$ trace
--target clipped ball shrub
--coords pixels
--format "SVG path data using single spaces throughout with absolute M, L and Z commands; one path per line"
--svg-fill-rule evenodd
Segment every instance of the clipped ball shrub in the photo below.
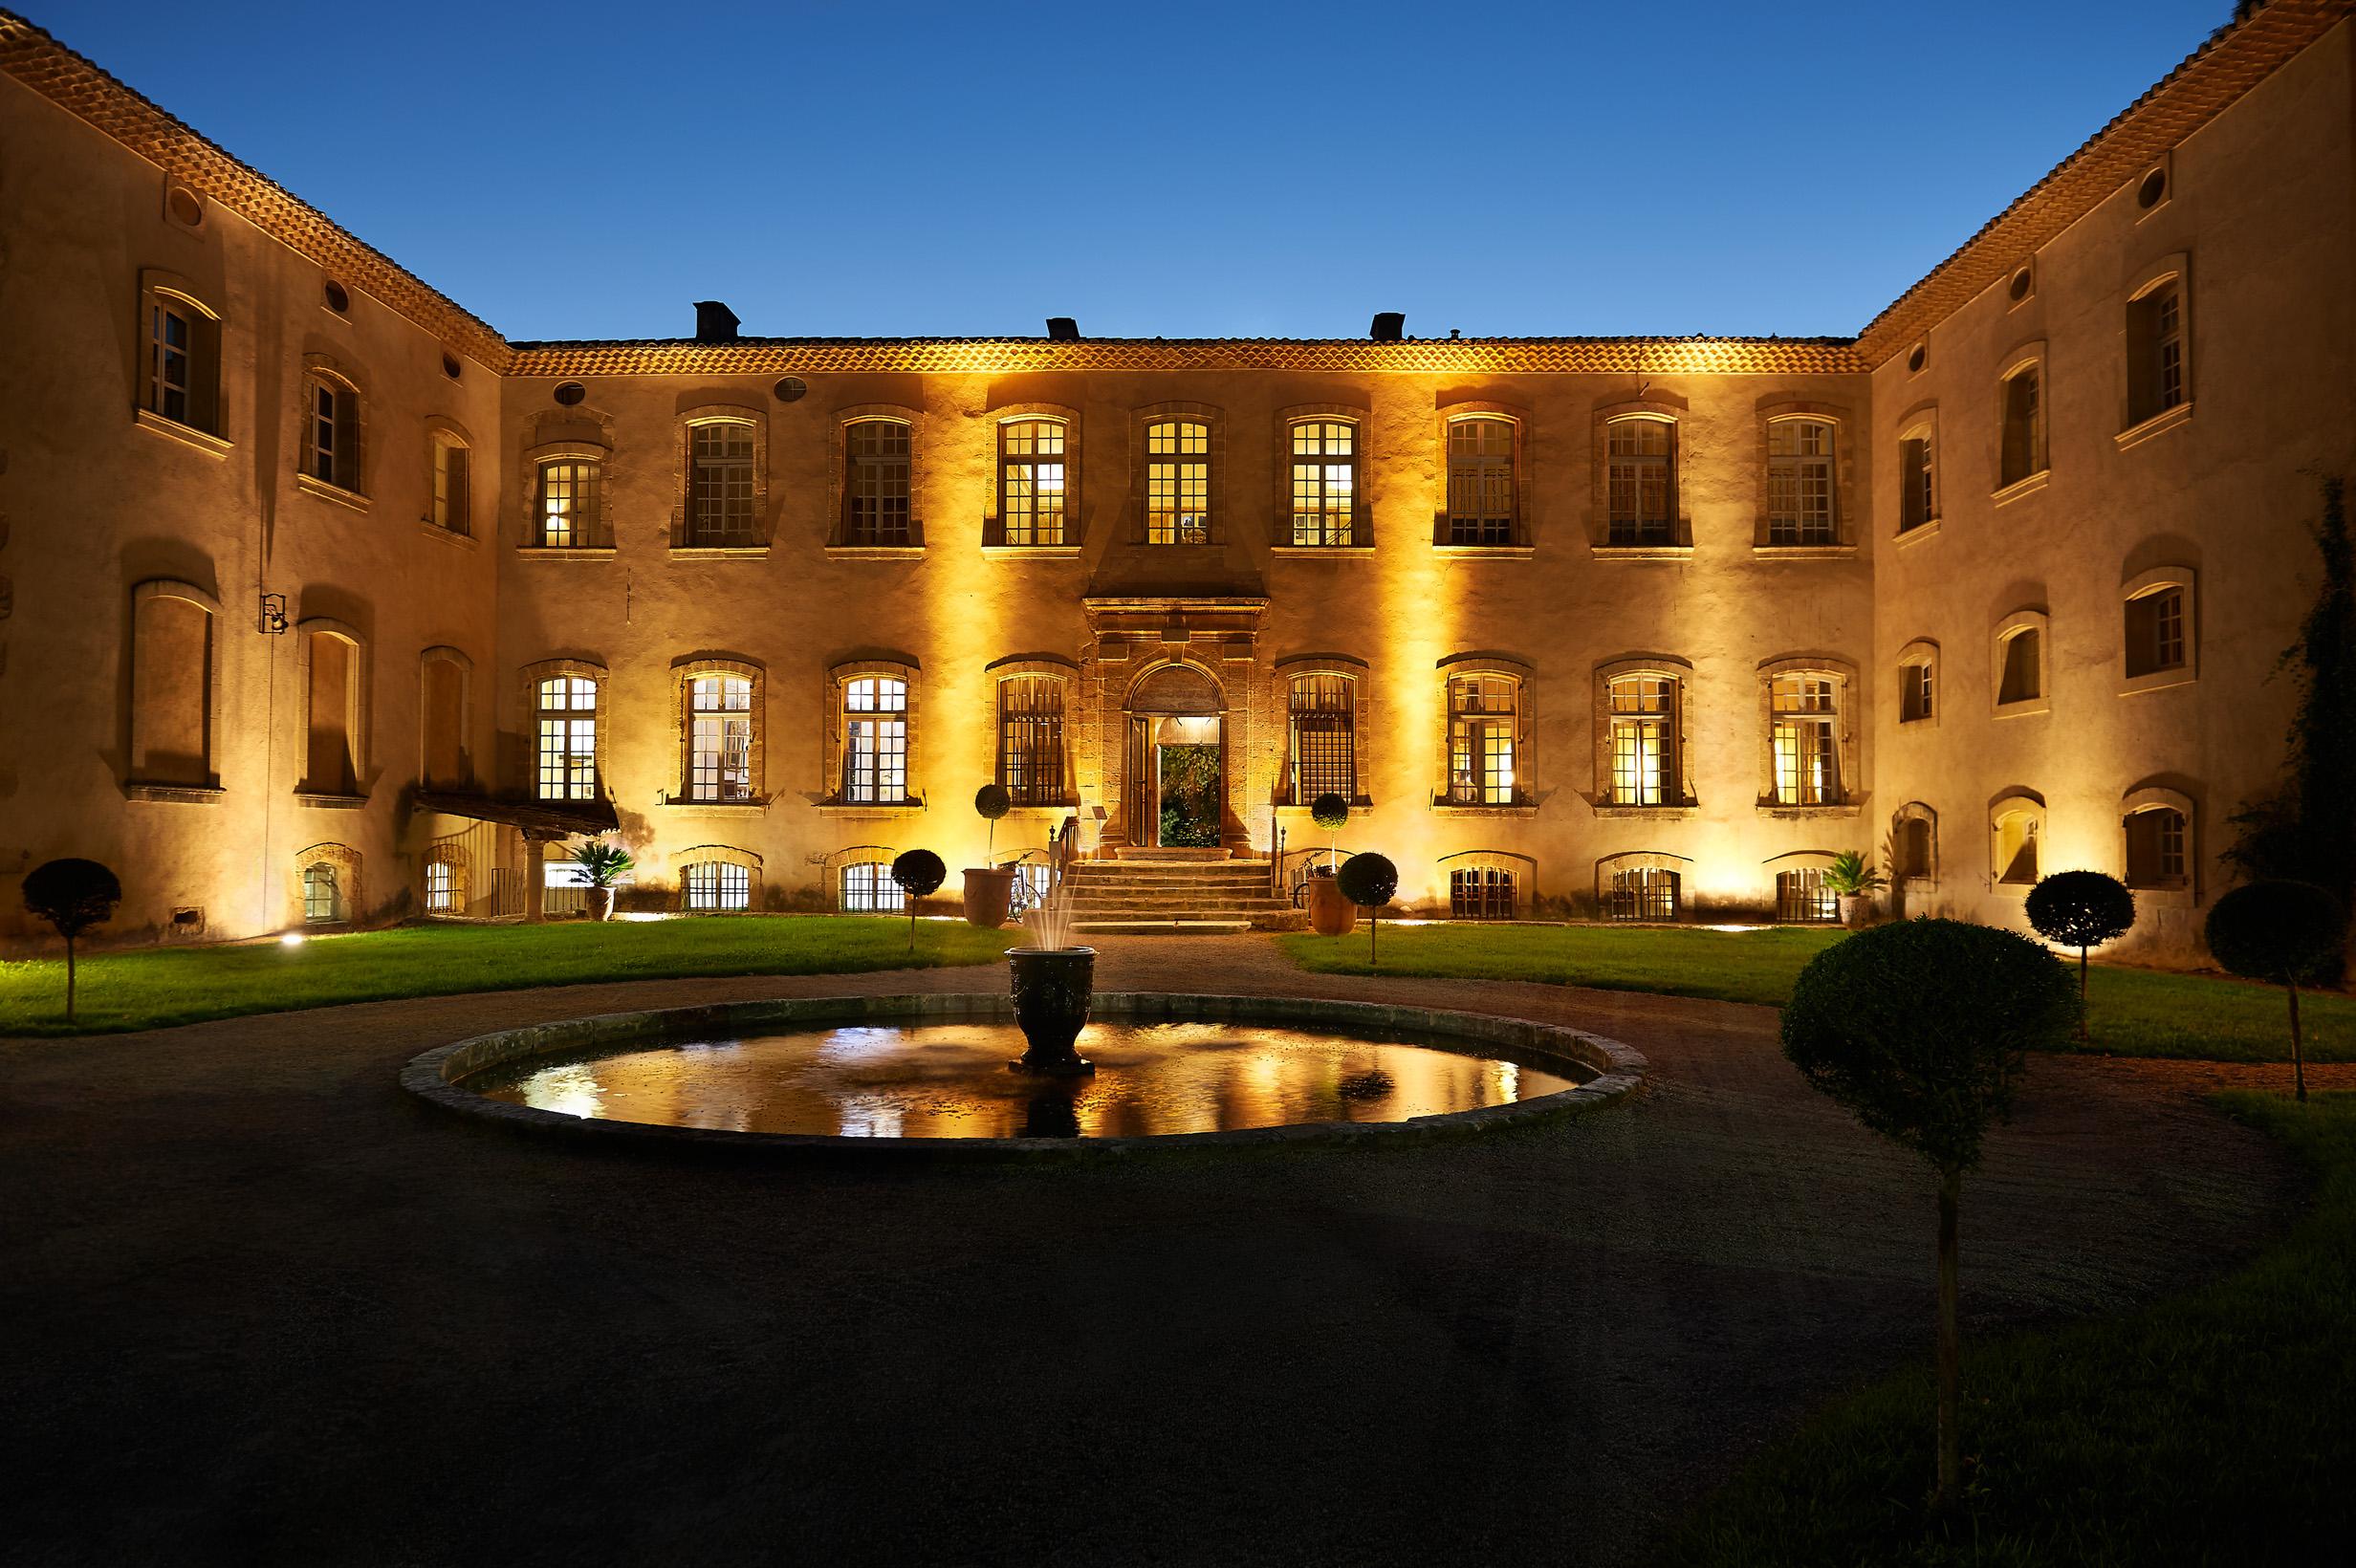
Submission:
M 102 863 L 84 859 L 65 858 L 45 862 L 26 875 L 20 888 L 23 906 L 29 914 L 51 925 L 64 940 L 66 950 L 66 1019 L 70 1023 L 76 1019 L 76 941 L 81 933 L 111 919 L 122 894 L 117 876 Z
M 993 822 L 1004 817 L 1012 808 L 1011 795 L 1004 787 L 993 782 L 980 787 L 975 794 L 973 805 L 977 815 L 986 820 Z
M 2052 943 L 2083 950 L 2125 936 L 2136 920 L 2136 907 L 2132 892 L 2119 880 L 2094 870 L 2068 870 L 2046 876 L 2037 882 L 2025 900 L 2025 915 L 2032 928 Z
M 1326 792 L 1317 796 L 1311 806 L 1311 817 L 1316 826 L 1335 832 L 1347 823 L 1350 814 L 1348 800 L 1338 792 Z
M 1387 904 L 1395 894 L 1399 878 L 1397 867 L 1386 858 L 1379 854 L 1361 853 L 1342 863 L 1338 874 L 1341 890 L 1352 904 L 1363 908 L 1378 909 Z
M 2213 906 L 2206 923 L 2206 942 L 2214 960 L 2231 972 L 2246 977 L 2295 985 L 2332 978 L 2340 967 L 2348 917 L 2329 891 L 2313 883 L 2284 879 L 2255 882 L 2229 891 Z
M 893 881 L 911 900 L 927 896 L 939 888 L 946 879 L 946 866 L 938 855 L 928 850 L 916 849 L 905 852 L 893 860 L 890 874 Z

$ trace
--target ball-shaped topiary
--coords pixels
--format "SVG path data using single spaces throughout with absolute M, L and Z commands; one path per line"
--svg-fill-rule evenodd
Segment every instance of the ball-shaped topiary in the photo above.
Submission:
M 1396 892 L 1399 877 L 1397 868 L 1388 859 L 1379 854 L 1363 853 L 1354 856 L 1341 866 L 1337 877 L 1342 893 L 1352 904 L 1362 907 L 1378 909 L 1388 904 Z
M 1326 792 L 1317 796 L 1311 806 L 1311 817 L 1316 825 L 1329 831 L 1337 831 L 1348 821 L 1350 813 L 1347 798 L 1336 792 Z
M 65 941 L 67 961 L 66 1021 L 75 1020 L 76 987 L 76 940 L 83 931 L 110 920 L 122 896 L 118 877 L 103 864 L 87 859 L 66 858 L 45 862 L 26 875 L 20 891 L 26 912 L 53 926 Z
M 915 849 L 902 853 L 893 860 L 890 873 L 893 882 L 912 899 L 927 896 L 941 886 L 946 877 L 946 865 L 938 855 L 928 850 Z
M 2296 1098 L 2304 1100 L 2303 1048 L 2298 1002 L 2298 985 L 2335 978 L 2343 961 L 2347 929 L 2347 913 L 2330 891 L 2312 883 L 2288 879 L 2255 882 L 2228 892 L 2212 908 L 2204 929 L 2212 956 L 2232 973 L 2284 985 L 2287 992 Z
M 993 782 L 981 786 L 976 792 L 973 802 L 975 811 L 990 826 L 986 840 L 986 865 L 994 852 L 994 824 L 1010 812 L 1012 805 L 1011 794 L 1002 786 Z
M 2085 1038 L 2086 950 L 2126 934 L 2135 923 L 2136 907 L 2132 892 L 2114 877 L 2089 870 L 2069 870 L 2040 879 L 2026 898 L 2024 913 L 2031 927 L 2050 942 L 2077 949 L 2080 957 L 2080 1038 Z

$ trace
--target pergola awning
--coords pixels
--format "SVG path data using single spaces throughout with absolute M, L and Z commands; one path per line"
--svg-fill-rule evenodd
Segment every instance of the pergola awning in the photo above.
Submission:
M 533 838 L 594 836 L 619 829 L 617 811 L 609 799 L 559 803 L 491 795 L 469 792 L 420 791 L 414 798 L 418 810 L 513 826 Z

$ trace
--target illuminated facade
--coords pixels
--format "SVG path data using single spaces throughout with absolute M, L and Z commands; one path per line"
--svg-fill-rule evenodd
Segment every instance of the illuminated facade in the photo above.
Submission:
M 1111 340 L 752 338 L 716 305 L 679 341 L 514 344 L 23 22 L 0 14 L 0 921 L 17 921 L 14 878 L 55 855 L 91 855 L 122 873 L 121 935 L 185 941 L 412 913 L 515 914 L 537 903 L 542 845 L 607 823 L 640 859 L 634 902 L 682 909 L 893 906 L 884 861 L 921 844 L 958 867 L 983 860 L 974 788 L 998 780 L 1017 801 L 995 839 L 1001 860 L 1076 812 L 1093 852 L 1204 842 L 1249 860 L 1322 851 L 1307 802 L 1330 789 L 1358 802 L 1342 845 L 1390 854 L 1411 908 L 1472 918 L 1824 919 L 1829 856 L 1859 848 L 1899 872 L 1895 905 L 2012 924 L 2037 872 L 2093 865 L 2138 883 L 2149 956 L 2190 957 L 2234 808 L 2273 780 L 2290 693 L 2265 677 L 2311 597 L 2317 481 L 2356 462 L 2356 32 L 2341 0 L 2276 0 L 2225 31 L 1852 339 Z

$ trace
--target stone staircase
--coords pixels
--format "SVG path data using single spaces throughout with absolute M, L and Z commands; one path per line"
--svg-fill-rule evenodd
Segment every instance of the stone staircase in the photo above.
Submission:
M 1082 938 L 1119 934 L 1233 934 L 1254 929 L 1294 929 L 1305 926 L 1305 916 L 1270 891 L 1269 860 L 1224 859 L 1221 852 L 1130 851 L 1118 859 L 1079 861 L 1068 873 L 1076 935 Z

